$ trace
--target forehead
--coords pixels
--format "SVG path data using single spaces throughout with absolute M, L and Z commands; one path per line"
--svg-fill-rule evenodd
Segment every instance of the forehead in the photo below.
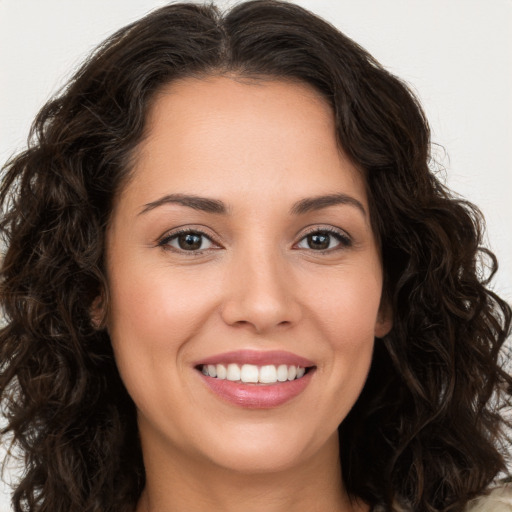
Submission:
M 182 108 L 186 108 L 188 113 L 192 110 L 212 112 L 225 112 L 231 105 L 231 112 L 238 116 L 247 113 L 252 113 L 251 105 L 270 106 L 273 100 L 277 100 L 282 106 L 296 107 L 297 101 L 303 100 L 301 105 L 304 110 L 304 116 L 310 115 L 312 111 L 320 109 L 326 118 L 333 119 L 333 112 L 325 97 L 317 90 L 305 82 L 297 80 L 273 77 L 247 77 L 232 74 L 228 75 L 208 75 L 201 77 L 187 77 L 173 81 L 165 85 L 156 93 L 148 114 L 148 127 L 159 120 L 162 103 L 166 101 L 168 108 L 178 113 Z M 167 99 L 169 95 L 173 97 L 172 105 Z M 262 114 L 261 110 L 257 109 L 258 114 Z
M 238 192 L 261 191 L 263 187 L 280 192 L 283 201 L 288 193 L 306 195 L 328 193 L 340 188 L 349 189 L 365 197 L 363 175 L 345 156 L 337 141 L 333 110 L 324 97 L 309 85 L 290 81 L 233 79 L 229 77 L 209 77 L 202 79 L 188 78 L 171 83 L 156 94 L 148 113 L 145 136 L 135 153 L 132 181 L 136 182 L 137 193 L 150 202 L 155 189 L 177 192 L 222 196 Z

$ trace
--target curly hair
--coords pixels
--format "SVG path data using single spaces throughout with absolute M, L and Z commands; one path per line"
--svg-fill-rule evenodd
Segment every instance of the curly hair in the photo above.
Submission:
M 12 496 L 15 512 L 132 512 L 146 482 L 134 406 L 119 377 L 107 332 L 92 325 L 90 312 L 94 301 L 103 291 L 108 304 L 108 286 L 104 262 L 104 239 L 115 199 L 130 176 L 134 156 L 144 135 L 146 114 L 157 90 L 179 78 L 218 75 L 294 80 L 309 84 L 322 93 L 333 109 L 340 146 L 365 176 L 373 227 L 381 246 L 384 274 L 384 296 L 393 313 L 393 330 L 376 344 L 371 370 L 362 394 L 339 428 L 341 461 L 346 489 L 381 511 L 460 512 L 468 500 L 481 493 L 506 469 L 506 419 L 499 411 L 511 402 L 512 379 L 505 367 L 504 343 L 510 332 L 512 308 L 487 287 L 497 268 L 496 257 L 482 246 L 483 218 L 475 206 L 452 195 L 431 170 L 429 126 L 417 100 L 405 84 L 388 72 L 363 49 L 319 17 L 286 1 L 254 0 L 222 13 L 215 6 L 182 3 L 165 6 L 115 33 L 95 51 L 60 93 L 45 105 L 34 122 L 28 148 L 4 166 L 0 195 L 1 212 L 0 231 L 6 248 L 1 271 L 0 299 L 5 319 L 0 332 L 0 394 L 7 423 L 2 434 L 10 435 L 23 456 L 24 472 Z

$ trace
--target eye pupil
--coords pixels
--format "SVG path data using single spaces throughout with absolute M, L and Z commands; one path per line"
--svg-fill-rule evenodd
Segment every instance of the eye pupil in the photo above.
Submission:
M 188 250 L 198 250 L 201 246 L 201 236 L 196 234 L 187 233 L 179 236 L 178 239 L 178 243 L 181 249 Z
M 330 234 L 320 233 L 316 233 L 308 236 L 308 240 L 310 248 L 317 249 L 327 249 L 329 246 L 330 238 Z

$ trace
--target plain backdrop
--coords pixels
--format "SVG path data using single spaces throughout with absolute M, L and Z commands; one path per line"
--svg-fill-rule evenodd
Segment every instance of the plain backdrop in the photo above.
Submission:
M 408 82 L 421 100 L 431 125 L 436 158 L 445 169 L 448 184 L 460 194 L 478 205 L 483 211 L 488 223 L 487 243 L 498 256 L 501 265 L 493 287 L 512 302 L 512 50 L 512 0 L 298 0 L 299 4 L 324 17 L 368 50 L 390 71 Z M 0 0 L 0 164 L 4 163 L 13 153 L 23 149 L 31 122 L 38 110 L 66 80 L 90 51 L 115 30 L 168 2 L 149 0 Z M 10 511 L 6 492 L 0 496 L 0 512 Z M 8 481 L 18 473 L 8 470 L 3 477 Z M 218 6 L 229 6 L 237 2 L 218 0 Z

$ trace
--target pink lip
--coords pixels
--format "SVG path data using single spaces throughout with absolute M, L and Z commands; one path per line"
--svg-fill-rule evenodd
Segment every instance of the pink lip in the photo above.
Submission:
M 267 351 L 245 350 L 239 350 L 215 355 L 203 359 L 194 363 L 194 367 L 207 364 L 230 364 L 232 363 L 241 365 L 244 364 L 251 364 L 260 366 L 265 365 L 278 365 L 282 364 L 300 366 L 304 368 L 314 366 L 314 362 L 289 352 L 283 351 Z
M 277 407 L 287 402 L 301 393 L 308 386 L 315 371 L 311 370 L 299 379 L 273 384 L 245 384 L 243 383 L 214 378 L 198 373 L 209 388 L 213 392 L 222 399 L 232 404 L 246 408 L 261 409 Z
M 277 366 L 281 364 L 300 366 L 310 370 L 302 377 L 293 381 L 279 382 L 272 384 L 248 384 L 209 377 L 197 371 L 203 381 L 213 393 L 225 401 L 234 405 L 247 408 L 258 409 L 272 408 L 282 405 L 302 393 L 311 381 L 314 370 L 314 362 L 286 351 L 264 351 L 242 350 L 215 355 L 196 362 L 194 366 L 199 370 L 202 365 L 213 364 L 252 364 L 261 366 L 267 364 L 272 364 Z

